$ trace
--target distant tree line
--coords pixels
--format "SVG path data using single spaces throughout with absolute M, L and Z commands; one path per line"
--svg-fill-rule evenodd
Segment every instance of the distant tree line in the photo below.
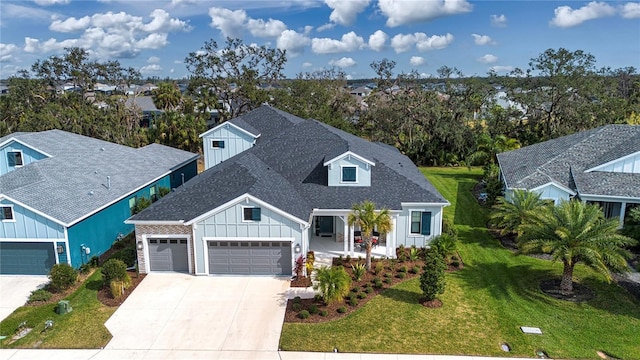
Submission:
M 122 67 L 117 61 L 99 62 L 90 60 L 87 51 L 77 48 L 66 49 L 64 54 L 36 62 L 31 69 L 9 79 L 9 93 L 0 97 L 0 135 L 21 131 L 38 131 L 56 128 L 136 147 L 156 142 L 192 151 L 200 151 L 199 134 L 204 131 L 213 110 L 221 123 L 267 103 L 303 118 L 313 118 L 365 138 L 395 146 L 419 165 L 483 165 L 488 177 L 496 176 L 495 154 L 500 152 L 611 123 L 640 123 L 640 76 L 634 67 L 596 69 L 594 56 L 580 50 L 548 49 L 530 61 L 526 69 L 516 69 L 504 77 L 491 72 L 485 77 L 466 77 L 456 68 L 444 66 L 437 70 L 437 78 L 423 79 L 416 72 L 396 74 L 394 60 L 384 59 L 370 63 L 377 77 L 370 81 L 376 85 L 369 95 L 359 99 L 349 93 L 345 74 L 335 68 L 298 74 L 295 79 L 284 79 L 282 72 L 287 59 L 284 51 L 263 46 L 243 44 L 241 40 L 228 38 L 222 46 L 211 39 L 184 59 L 190 74 L 186 93 L 182 93 L 174 81 L 161 81 L 152 94 L 156 106 L 163 111 L 148 128 L 140 126 L 141 113 L 127 104 L 127 95 L 121 90 L 140 79 L 140 74 L 134 69 Z M 105 94 L 93 90 L 98 81 L 119 86 L 113 93 Z M 58 91 L 61 84 L 72 84 L 77 91 Z

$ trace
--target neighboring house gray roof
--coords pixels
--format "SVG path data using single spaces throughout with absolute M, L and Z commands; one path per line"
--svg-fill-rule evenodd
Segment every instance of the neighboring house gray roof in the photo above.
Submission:
M 134 107 L 138 108 L 141 112 L 160 112 L 164 111 L 156 107 L 152 96 L 134 96 L 127 98 L 126 103 L 127 107 Z
M 42 132 L 13 134 L 3 139 L 14 138 L 39 151 L 44 152 L 52 156 L 29 164 L 12 171 L 0 177 L 0 193 L 65 224 L 69 225 L 109 204 L 129 194 L 154 180 L 187 163 L 196 159 L 199 155 L 157 144 L 153 144 L 137 149 L 59 130 L 51 130 Z M 110 189 L 106 177 L 110 176 Z
M 547 141 L 500 154 L 497 156 L 507 187 L 530 189 L 552 182 L 583 194 L 631 197 L 640 197 L 640 174 L 617 173 L 601 171 L 585 171 L 620 158 L 640 151 L 640 126 L 626 125 L 609 125 Z
M 275 135 L 270 138 L 263 138 L 253 147 L 205 171 L 149 208 L 131 218 L 135 221 L 189 221 L 246 193 L 256 197 L 307 222 L 313 209 L 349 209 L 355 204 L 369 199 L 379 207 L 400 210 L 403 202 L 448 204 L 445 200 L 410 160 L 394 148 L 365 140 L 317 121 L 298 118 L 268 106 L 263 106 L 241 117 L 264 134 L 265 129 Z M 351 151 L 373 162 L 370 187 L 329 187 L 325 162 L 347 151 Z M 275 126 L 280 126 L 279 131 L 274 131 Z

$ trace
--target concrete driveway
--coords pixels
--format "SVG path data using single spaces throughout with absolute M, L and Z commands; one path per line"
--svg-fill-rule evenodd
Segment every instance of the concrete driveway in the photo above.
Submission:
M 277 350 L 283 322 L 289 281 L 284 278 L 256 277 L 206 277 L 175 273 L 162 273 L 148 275 L 105 324 L 114 337 L 104 349 L 125 350 L 183 350 L 254 351 Z
M 24 305 L 28 299 L 32 291 L 44 286 L 49 280 L 46 275 L 0 275 L 0 321 L 4 320 L 8 316 L 19 307 Z

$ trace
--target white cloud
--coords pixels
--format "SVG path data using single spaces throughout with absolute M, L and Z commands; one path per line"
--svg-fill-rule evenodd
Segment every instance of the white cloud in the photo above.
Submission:
M 494 55 L 490 54 L 485 54 L 485 55 L 477 59 L 479 62 L 488 64 L 497 62 L 498 61 L 498 57 Z
M 428 21 L 440 17 L 470 12 L 473 6 L 465 0 L 448 0 L 426 1 L 402 0 L 379 0 L 379 7 L 381 11 L 387 18 L 386 25 L 390 27 L 395 27 L 407 24 Z
M 135 43 L 136 46 L 141 49 L 158 49 L 163 47 L 168 44 L 167 38 L 167 34 L 161 33 L 153 33 Z
M 244 10 L 236 10 L 234 11 L 223 8 L 211 7 L 209 10 L 209 15 L 212 20 L 210 26 L 219 29 L 225 37 L 239 38 L 242 34 L 246 22 L 248 17 Z
M 276 45 L 278 49 L 286 50 L 289 55 L 295 56 L 303 53 L 305 47 L 308 46 L 311 41 L 306 35 L 297 32 L 293 30 L 286 30 L 281 33 L 276 42 Z
M 197 3 L 197 0 L 171 0 L 171 6 L 176 7 L 174 6 L 185 5 L 192 5 Z
M 410 60 L 410 63 L 411 65 L 416 67 L 424 65 L 426 62 L 426 61 L 423 57 L 417 56 L 412 56 Z
M 472 34 L 474 41 L 476 45 L 489 45 L 487 44 L 495 45 L 495 41 L 492 40 L 491 37 L 490 37 L 486 35 Z
M 152 56 L 148 58 L 147 63 L 158 63 L 160 62 L 160 58 L 156 56 Z
M 164 32 L 179 31 L 190 31 L 192 28 L 185 21 L 175 18 L 171 18 L 169 14 L 164 10 L 160 9 L 156 9 L 149 15 L 153 20 L 147 24 L 142 26 L 142 30 L 148 32 L 156 32 L 160 31 Z
M 77 19 L 73 17 L 68 18 L 63 21 L 59 20 L 55 20 L 50 24 L 49 29 L 53 31 L 62 32 L 73 32 L 83 30 L 87 28 L 91 23 L 91 18 L 88 16 L 84 16 L 83 18 Z
M 329 61 L 329 65 L 334 66 L 336 66 L 342 68 L 346 68 L 355 66 L 356 65 L 356 61 L 349 57 L 341 57 L 343 58 L 337 60 L 333 59 L 334 60 Z
M 10 44 L 0 43 L 0 62 L 10 62 L 14 60 L 14 55 L 13 53 L 19 50 L 19 47 L 14 44 Z
M 551 25 L 559 27 L 571 27 L 576 26 L 586 21 L 608 16 L 614 15 L 616 11 L 610 4 L 593 1 L 578 9 L 573 9 L 569 6 L 563 6 L 557 7 L 554 11 L 555 16 L 550 22 Z
M 174 60 L 173 63 L 176 64 L 183 64 L 183 61 L 181 60 Z
M 17 75 L 18 71 L 24 69 L 23 67 L 16 65 L 11 64 L 2 65 L 0 69 L 0 78 L 6 79 L 7 78 Z
M 384 50 L 386 46 L 386 43 L 388 39 L 388 35 L 384 32 L 380 30 L 378 30 L 371 35 L 370 35 L 368 43 L 369 47 L 370 48 L 375 51 L 379 52 Z
M 496 27 L 506 27 L 507 25 L 507 18 L 504 14 L 498 15 L 493 14 L 493 15 L 490 16 L 491 24 Z
M 248 19 L 247 27 L 253 36 L 264 38 L 276 38 L 280 36 L 287 28 L 286 24 L 279 20 L 270 19 L 266 22 L 261 19 Z
M 503 72 L 509 72 L 515 69 L 514 68 L 513 66 L 507 66 L 495 65 L 497 66 L 492 66 L 490 69 L 498 73 Z
M 61 5 L 65 5 L 70 3 L 70 0 L 35 0 L 35 3 L 41 6 L 47 6 L 59 4 Z
M 327 54 L 343 52 L 349 52 L 361 49 L 364 45 L 364 40 L 353 31 L 343 35 L 341 40 L 326 38 L 316 38 L 312 39 L 312 52 L 320 54 Z
M 363 11 L 369 6 L 370 0 L 325 0 L 326 5 L 333 9 L 332 13 L 330 15 L 330 21 L 345 26 L 353 25 L 358 14 Z
M 50 11 L 42 9 L 18 5 L 8 2 L 2 2 L 1 4 L 2 18 L 25 18 L 31 20 L 43 20 L 47 21 L 57 15 Z
M 311 31 L 312 31 L 314 27 L 309 25 L 308 25 L 304 27 L 304 31 L 302 32 L 306 35 L 309 35 Z
M 160 65 L 156 64 L 150 64 L 152 65 L 147 65 L 140 68 L 140 70 L 139 70 L 141 74 L 150 74 L 157 73 L 161 71 L 162 71 L 162 67 Z
M 620 9 L 621 15 L 623 18 L 628 19 L 640 18 L 640 3 L 629 2 L 629 3 L 624 4 Z
M 175 72 L 174 68 L 171 68 L 169 72 L 173 74 Z
M 332 29 L 337 25 L 334 23 L 327 23 L 318 27 L 317 30 L 319 32 L 323 32 L 323 31 Z
M 314 65 L 310 62 L 304 62 L 302 65 L 303 68 L 309 68 L 313 66 Z
M 453 42 L 454 38 L 452 34 L 449 33 L 445 35 L 434 35 L 430 37 L 420 31 L 413 34 L 398 34 L 392 38 L 391 45 L 394 49 L 396 53 L 400 53 L 408 51 L 415 45 L 416 49 L 420 51 L 426 51 L 439 49 L 443 49 Z

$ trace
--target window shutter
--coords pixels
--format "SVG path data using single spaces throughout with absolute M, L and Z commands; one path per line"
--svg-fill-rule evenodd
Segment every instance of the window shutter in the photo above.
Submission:
M 422 225 L 421 232 L 422 235 L 431 235 L 431 212 L 423 212 L 421 221 Z
M 225 143 L 224 141 L 220 141 L 219 144 L 219 148 L 225 148 Z
M 16 157 L 14 152 L 8 152 L 7 155 L 8 164 L 11 168 L 12 167 L 16 166 Z
M 252 211 L 252 220 L 255 221 L 260 221 L 261 219 L 261 208 L 253 208 Z

